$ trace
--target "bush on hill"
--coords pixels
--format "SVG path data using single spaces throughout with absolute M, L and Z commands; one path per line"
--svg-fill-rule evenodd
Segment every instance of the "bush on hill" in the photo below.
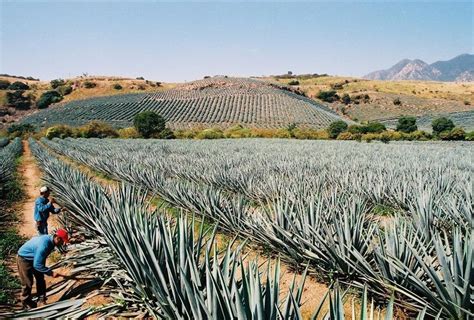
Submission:
M 11 83 L 9 82 L 11 81 L 0 79 L 0 90 L 4 90 L 8 89 Z
M 115 85 L 114 83 L 113 89 L 118 90 L 122 90 L 123 88 L 120 84 L 116 83 Z
M 109 124 L 103 122 L 97 121 L 93 121 L 78 128 L 77 131 L 77 136 L 85 138 L 115 138 L 119 136 L 116 130 L 112 128 Z
M 62 79 L 53 79 L 55 80 L 51 80 L 50 83 L 52 89 L 55 89 L 66 84 L 66 82 Z
M 332 90 L 328 91 L 320 91 L 317 96 L 317 98 L 323 101 L 330 103 L 334 102 L 339 100 L 339 96 L 338 96 L 336 91 L 335 90 Z
M 8 133 L 10 137 L 14 138 L 15 137 L 25 137 L 30 134 L 35 132 L 35 127 L 30 124 L 12 124 L 7 130 Z
M 411 116 L 403 116 L 398 119 L 398 123 L 396 129 L 398 131 L 406 133 L 410 133 L 415 131 L 417 130 L 416 119 L 415 117 Z
M 400 99 L 400 97 L 399 99 L 398 97 L 394 99 L 393 102 L 394 105 L 402 105 L 402 103 Z
M 38 109 L 44 109 L 48 107 L 52 104 L 58 102 L 62 100 L 62 97 L 60 93 L 56 91 L 47 91 L 41 95 L 38 101 L 37 100 L 37 105 Z
M 439 117 L 441 118 L 433 119 L 432 124 L 433 134 L 438 135 L 443 132 L 447 131 L 451 131 L 455 126 L 452 120 L 445 117 Z
M 72 128 L 68 126 L 64 125 L 57 125 L 59 126 L 54 126 L 47 129 L 46 132 L 45 137 L 48 139 L 58 138 L 63 139 L 69 137 L 74 137 L 77 135 L 76 134 Z
M 67 85 L 64 85 L 57 87 L 56 91 L 60 93 L 63 96 L 70 94 L 73 90 L 71 85 L 65 84 Z
M 85 81 L 83 84 L 84 88 L 87 88 L 88 89 L 96 87 L 96 83 L 94 82 L 89 81 Z
M 349 94 L 345 93 L 342 97 L 341 100 L 343 103 L 347 105 L 351 103 L 351 96 L 350 98 Z
M 159 137 L 160 133 L 166 128 L 166 122 L 164 118 L 160 115 L 152 111 L 146 111 L 137 114 L 134 118 L 133 122 L 136 129 L 140 134 L 144 138 Z
M 466 133 L 465 132 L 462 128 L 458 127 L 456 127 L 451 130 L 447 131 L 449 130 L 442 131 L 439 135 L 439 137 L 443 140 L 464 140 L 465 138 Z
M 22 82 L 18 81 L 11 83 L 8 88 L 10 90 L 28 90 L 29 88 L 30 87 L 26 84 Z
M 330 138 L 335 139 L 341 133 L 347 130 L 348 126 L 347 123 L 341 120 L 337 121 L 335 121 L 331 123 L 327 130 Z
M 16 109 L 22 110 L 26 110 L 30 108 L 31 106 L 31 97 L 27 95 L 28 96 L 24 96 L 24 91 L 22 90 L 17 90 L 13 92 L 7 92 L 6 95 L 6 100 L 7 106 L 12 107 Z
M 293 86 L 298 85 L 300 84 L 298 80 L 292 80 L 288 82 L 288 85 Z

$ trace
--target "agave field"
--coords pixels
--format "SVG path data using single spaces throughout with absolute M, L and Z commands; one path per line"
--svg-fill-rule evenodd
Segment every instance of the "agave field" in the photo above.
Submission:
M 356 142 L 322 141 L 253 140 L 187 141 L 66 139 L 41 142 L 56 152 L 134 187 L 123 187 L 117 194 L 98 196 L 103 192 L 88 179 L 66 174 L 59 182 L 53 182 L 63 174 L 65 164 L 49 166 L 51 181 L 67 203 L 72 202 L 77 212 L 95 210 L 99 212 L 79 214 L 75 222 L 97 232 L 118 251 L 126 250 L 119 241 L 132 241 L 120 232 L 138 232 L 140 224 L 148 230 L 144 232 L 155 240 L 161 237 L 152 230 L 169 226 L 168 222 L 159 220 L 151 226 L 145 209 L 129 208 L 126 199 L 137 192 L 134 188 L 148 191 L 175 208 L 217 223 L 218 231 L 244 239 L 278 255 L 296 270 L 305 270 L 322 281 L 342 283 L 367 290 L 376 299 L 388 301 L 391 297 L 408 314 L 422 313 L 434 317 L 465 319 L 473 316 L 474 240 L 473 193 L 474 149 L 467 143 L 434 143 L 360 144 Z M 146 252 L 138 253 L 138 261 L 129 261 L 131 283 L 139 283 L 154 271 L 145 271 L 157 267 L 151 254 L 156 255 L 158 239 L 149 244 L 136 244 L 136 248 L 146 248 Z M 217 260 L 210 246 L 207 253 L 190 251 L 187 256 Z M 181 214 L 178 225 L 166 232 L 180 232 L 189 227 Z M 291 297 L 292 304 L 285 307 L 285 312 L 298 309 L 299 300 Z M 137 212 L 125 218 L 127 225 L 117 225 L 118 217 L 128 212 Z M 160 303 L 149 305 L 149 310 L 164 310 Z M 113 252 L 117 256 L 126 259 L 129 252 Z M 180 281 L 177 274 L 163 281 Z M 95 200 L 84 203 L 78 202 L 84 197 Z M 106 228 L 111 228 L 110 238 L 104 235 Z M 228 276 L 230 269 L 218 269 Z M 151 286 L 131 290 L 136 293 Z M 249 270 L 246 275 L 258 276 Z M 218 271 L 206 270 L 213 274 Z
M 24 119 L 23 122 L 39 126 L 49 126 L 55 124 L 81 125 L 94 120 L 104 121 L 118 127 L 124 127 L 131 126 L 135 115 L 140 112 L 147 111 L 154 111 L 162 115 L 167 121 L 169 126 L 175 129 L 192 127 L 197 125 L 214 126 L 228 126 L 232 124 L 243 124 L 249 126 L 275 128 L 280 128 L 293 123 L 318 128 L 326 128 L 331 122 L 341 119 L 332 110 L 305 97 L 287 90 L 283 90 L 261 81 L 249 79 L 218 77 L 196 81 L 179 86 L 174 89 L 152 93 L 119 95 L 74 101 L 59 107 L 38 112 Z
M 8 144 L 8 140 L 4 141 L 4 145 L 0 149 L 0 192 L 4 189 L 5 184 L 9 182 L 12 179 L 16 164 L 16 159 L 21 155 L 22 151 L 22 146 L 20 138 L 16 138 Z

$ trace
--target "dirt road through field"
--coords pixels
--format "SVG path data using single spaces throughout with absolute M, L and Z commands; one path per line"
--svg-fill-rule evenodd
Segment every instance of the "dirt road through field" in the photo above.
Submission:
M 37 235 L 37 231 L 35 227 L 34 217 L 34 204 L 35 200 L 39 195 L 39 189 L 42 185 L 41 180 L 41 172 L 33 155 L 32 155 L 28 141 L 24 140 L 23 142 L 23 154 L 18 167 L 18 173 L 21 181 L 24 194 L 24 198 L 17 206 L 17 216 L 19 220 L 18 226 L 17 226 L 19 234 L 27 239 L 29 239 Z M 51 216 L 48 222 L 50 231 L 59 226 L 54 216 Z M 60 280 L 46 276 L 45 278 L 47 287 Z M 49 303 L 58 300 L 57 296 L 52 296 L 47 298 Z M 17 273 L 16 262 L 12 261 L 12 267 L 16 275 Z M 52 263 L 49 258 L 46 265 L 50 265 Z M 33 295 L 36 291 L 36 288 L 33 289 Z

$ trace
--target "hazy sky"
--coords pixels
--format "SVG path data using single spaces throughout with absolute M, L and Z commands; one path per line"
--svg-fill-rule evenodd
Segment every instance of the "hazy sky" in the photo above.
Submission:
M 429 63 L 439 60 L 449 59 L 459 54 L 473 52 L 473 4 L 469 2 L 438 1 L 434 2 L 364 2 L 356 1 L 334 2 L 234 2 L 230 1 L 210 2 L 188 2 L 172 3 L 145 1 L 1 1 L 0 72 L 49 79 L 75 76 L 85 73 L 96 75 L 142 76 L 149 79 L 165 81 L 187 81 L 218 74 L 241 76 L 281 74 L 290 70 L 296 73 L 322 73 L 361 76 L 371 71 L 388 67 L 404 58 L 419 58 Z

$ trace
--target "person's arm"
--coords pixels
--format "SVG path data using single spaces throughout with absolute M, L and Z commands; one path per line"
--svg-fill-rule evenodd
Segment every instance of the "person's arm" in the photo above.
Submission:
M 40 221 L 42 220 L 41 213 L 47 212 L 47 210 L 50 210 L 52 206 L 53 205 L 49 202 L 45 204 L 42 203 L 41 199 L 37 199 L 35 202 L 35 209 L 36 207 L 35 214 L 35 218 L 34 216 L 35 221 Z
M 51 252 L 51 251 L 45 243 L 44 245 L 43 245 L 37 249 L 34 257 L 33 264 L 34 269 L 40 272 L 53 277 L 53 273 L 51 269 L 45 266 L 46 259 L 47 257 Z

